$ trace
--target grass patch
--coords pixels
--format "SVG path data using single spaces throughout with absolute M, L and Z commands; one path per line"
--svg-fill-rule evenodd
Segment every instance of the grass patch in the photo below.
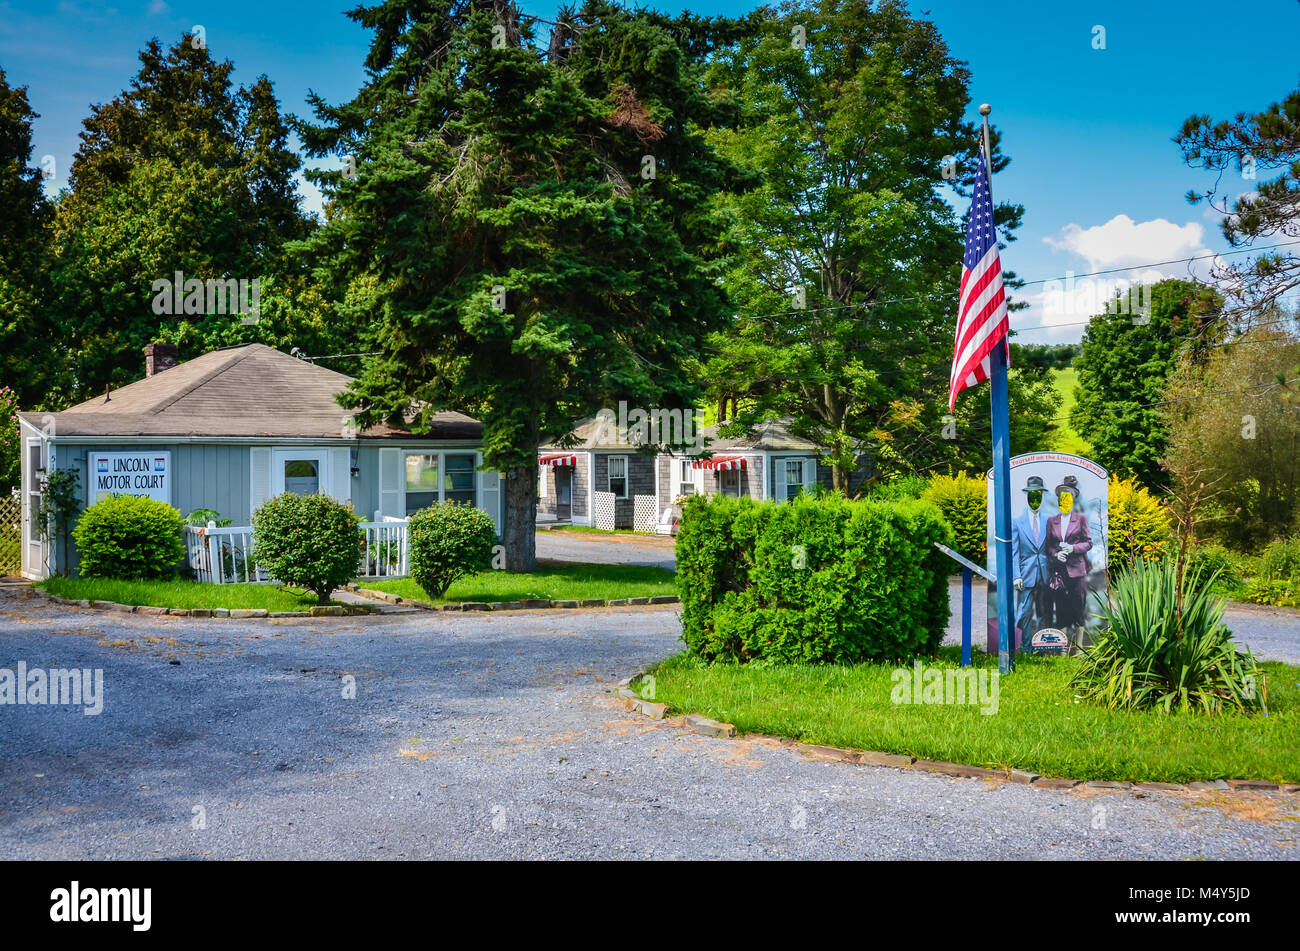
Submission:
M 735 724 L 739 731 L 772 734 L 817 744 L 896 753 L 990 768 L 1016 767 L 1051 776 L 1093 780 L 1169 782 L 1239 778 L 1300 782 L 1300 757 L 1295 738 L 1300 729 L 1300 667 L 1274 662 L 1261 663 L 1267 677 L 1269 716 L 1164 715 L 1147 712 L 1113 711 L 1075 700 L 1069 684 L 1079 659 L 1035 657 L 1017 659 L 1017 673 L 1000 678 L 998 713 L 983 716 L 978 705 L 894 705 L 891 700 L 893 665 L 815 666 L 710 665 L 682 653 L 653 668 L 656 701 L 667 702 L 675 712 L 696 713 Z M 942 648 L 936 666 L 959 667 L 959 648 Z M 974 665 L 996 671 L 996 658 L 977 653 Z
M 1090 444 L 1072 428 L 1068 415 L 1075 404 L 1074 390 L 1078 383 L 1077 369 L 1071 367 L 1051 370 L 1053 382 L 1056 389 L 1064 398 L 1058 414 L 1062 418 L 1057 421 L 1053 441 L 1055 451 L 1087 456 L 1091 450 Z
M 285 588 L 267 584 L 211 584 L 180 580 L 131 580 L 52 577 L 36 584 L 50 595 L 76 600 L 102 600 L 123 604 L 185 609 L 265 609 L 269 611 L 304 611 L 317 604 L 315 596 L 299 589 Z
M 466 601 L 483 602 L 510 601 L 529 599 L 571 600 L 576 599 L 618 599 L 676 594 L 675 576 L 671 571 L 655 566 L 590 564 L 572 563 L 568 564 L 543 564 L 534 573 L 522 574 L 493 570 L 460 579 L 451 586 L 443 599 L 432 598 L 411 578 L 364 583 L 363 587 L 377 589 L 411 599 L 437 603 Z

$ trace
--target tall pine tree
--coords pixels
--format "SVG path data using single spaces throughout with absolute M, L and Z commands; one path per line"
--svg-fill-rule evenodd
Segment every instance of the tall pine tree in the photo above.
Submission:
M 310 153 L 349 156 L 356 170 L 319 176 L 331 196 L 331 219 L 309 244 L 339 296 L 370 280 L 365 317 L 372 321 L 371 346 L 383 354 L 369 362 L 350 396 L 361 423 L 406 421 L 419 432 L 436 410 L 459 409 L 483 420 L 485 466 L 506 473 L 506 568 L 533 569 L 538 445 L 567 436 L 574 420 L 626 400 L 631 406 L 690 406 L 697 392 L 684 367 L 706 333 L 727 313 L 717 279 L 721 229 L 708 204 L 731 174 L 695 127 L 711 123 L 719 108 L 702 91 L 694 63 L 663 18 L 588 0 L 579 11 L 565 10 L 545 40 L 534 22 L 499 0 L 391 0 L 349 14 L 375 34 L 366 63 L 371 79 L 352 102 L 335 107 L 313 99 L 318 124 L 299 128 Z
M 745 248 L 725 277 L 739 317 L 713 340 L 704 372 L 718 400 L 740 405 L 738 431 L 767 416 L 789 416 L 794 431 L 820 446 L 838 489 L 850 495 L 862 488 L 854 477 L 864 454 L 883 470 L 914 470 L 945 462 L 984 466 L 990 442 L 987 398 L 962 398 L 954 428 L 944 423 L 964 228 L 955 204 L 965 209 L 976 168 L 979 131 L 970 120 L 969 69 L 952 55 L 933 23 L 913 17 L 902 2 L 863 3 L 858 0 L 793 0 L 753 13 L 754 31 L 714 59 L 707 79 L 736 99 L 742 117 L 735 126 L 711 133 L 711 142 L 758 178 L 759 187 L 724 199 L 735 223 L 735 240 Z M 1041 437 L 1055 408 L 1048 385 L 1028 376 L 1014 381 L 1025 441 Z M 1018 227 L 1023 208 L 1005 203 L 995 213 L 1004 241 Z M 994 171 L 1007 165 L 994 130 L 992 141 Z
M 139 377 L 143 371 L 142 346 L 158 338 L 181 343 L 184 357 L 218 346 L 255 340 L 281 345 L 294 340 L 290 329 L 306 328 L 308 338 L 316 334 L 321 315 L 313 312 L 304 318 L 247 324 L 229 313 L 155 314 L 153 282 L 181 272 L 185 279 L 270 280 L 286 302 L 308 293 L 303 272 L 287 255 L 287 242 L 306 237 L 312 224 L 299 208 L 293 178 L 302 161 L 287 145 L 288 131 L 269 80 L 262 76 L 249 87 L 233 87 L 231 62 L 215 60 L 206 46 L 187 34 L 167 51 L 154 39 L 140 52 L 141 67 L 130 88 L 106 104 L 95 106 L 86 121 L 56 217 L 53 277 L 58 297 L 58 335 L 66 347 L 70 383 L 63 398 L 74 401 Z
M 32 166 L 32 122 L 37 116 L 30 107 L 25 87 L 10 87 L 5 72 L 0 69 L 0 386 L 7 386 L 17 394 L 21 406 L 28 409 L 41 400 L 48 384 L 50 336 L 44 323 L 48 285 L 46 279 L 50 207 L 42 191 L 42 170 Z

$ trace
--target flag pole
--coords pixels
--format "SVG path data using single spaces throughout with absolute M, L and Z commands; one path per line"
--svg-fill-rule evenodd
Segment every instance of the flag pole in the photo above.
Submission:
M 1015 670 L 1015 621 L 1011 543 L 1011 517 L 1008 364 L 1007 357 L 1009 342 L 993 347 L 990 353 L 991 419 L 993 446 L 994 544 L 998 628 L 999 672 L 1004 674 Z M 982 134 L 982 149 L 991 192 L 992 167 L 988 118 L 992 107 L 987 102 L 978 108 L 983 119 Z

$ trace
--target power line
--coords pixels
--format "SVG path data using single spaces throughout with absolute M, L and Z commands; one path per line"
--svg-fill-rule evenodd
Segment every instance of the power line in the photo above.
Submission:
M 1212 397 L 1248 393 L 1255 390 L 1267 391 L 1274 388 L 1287 386 L 1292 383 L 1300 382 L 1300 376 L 1292 379 L 1281 381 L 1274 381 L 1236 389 L 1228 389 L 1142 404 L 1123 404 L 1118 408 L 1137 409 L 1147 409 L 1189 402 Z M 1047 420 L 1051 422 L 1069 420 L 1072 414 L 1068 414 Z M 1084 411 L 1084 415 L 1095 416 L 1099 414 Z M 1109 411 L 1114 412 L 1115 406 Z
M 1206 255 L 1080 273 L 1071 272 L 1061 276 L 1030 281 L 1017 281 L 1015 288 L 1044 284 L 1054 281 L 1062 281 L 1151 268 L 1247 253 L 1256 253 L 1299 244 L 1300 239 L 1257 248 L 1244 248 Z M 871 308 L 883 305 L 937 299 L 953 296 L 953 292 L 941 292 L 932 294 L 918 295 L 867 302 L 823 306 L 814 308 L 802 308 L 764 314 L 738 314 L 742 319 L 759 319 L 792 315 L 798 313 L 809 313 L 858 308 Z M 1042 328 L 1047 329 L 1085 324 L 1090 321 L 1083 321 L 1078 324 L 1042 324 L 1016 330 L 1020 332 Z

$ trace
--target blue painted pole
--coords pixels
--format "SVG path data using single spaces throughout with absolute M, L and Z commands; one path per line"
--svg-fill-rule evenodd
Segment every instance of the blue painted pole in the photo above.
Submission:
M 972 617 L 972 571 L 968 568 L 963 566 L 962 571 L 962 667 L 969 667 L 972 659 L 972 641 L 971 637 Z
M 999 344 L 990 352 L 991 420 L 993 451 L 994 535 L 996 576 L 999 665 L 1000 673 L 1009 673 L 1015 669 L 1015 617 L 1012 579 L 1010 461 L 1007 345 Z M 983 118 L 983 150 L 991 186 L 992 170 L 988 119 L 992 107 L 984 103 L 979 110 Z
M 1007 366 L 1004 346 L 997 346 L 991 353 L 992 413 L 995 528 L 995 559 L 996 563 L 999 672 L 1007 673 L 1015 669 L 1015 618 L 1012 576 L 1009 451 L 1009 420 Z

